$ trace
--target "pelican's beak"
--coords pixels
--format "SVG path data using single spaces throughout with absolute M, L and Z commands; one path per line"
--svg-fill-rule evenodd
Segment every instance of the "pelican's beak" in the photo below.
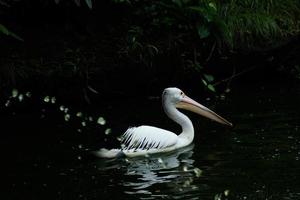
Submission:
M 176 105 L 177 108 L 185 109 L 196 113 L 208 118 L 215 121 L 226 125 L 233 126 L 232 123 L 231 123 L 225 119 L 209 109 L 202 105 L 185 95 L 182 100 L 178 103 Z

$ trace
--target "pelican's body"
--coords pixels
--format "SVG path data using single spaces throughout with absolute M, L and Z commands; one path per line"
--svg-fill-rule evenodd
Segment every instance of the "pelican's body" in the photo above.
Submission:
M 186 96 L 179 88 L 166 88 L 163 93 L 162 98 L 163 107 L 166 114 L 173 120 L 181 126 L 182 132 L 178 135 L 170 131 L 151 126 L 142 126 L 129 128 L 122 136 L 121 149 L 114 149 L 108 150 L 104 148 L 96 152 L 97 157 L 112 158 L 116 157 L 120 154 L 124 154 L 129 157 L 132 157 L 163 152 L 168 152 L 187 146 L 192 143 L 194 136 L 194 128 L 191 120 L 177 109 L 178 108 L 189 110 L 204 116 L 220 123 L 232 126 L 232 124 L 212 111 Z

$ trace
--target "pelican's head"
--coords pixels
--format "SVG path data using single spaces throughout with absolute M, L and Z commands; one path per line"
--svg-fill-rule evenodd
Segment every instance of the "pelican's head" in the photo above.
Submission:
M 215 121 L 226 125 L 232 126 L 232 123 L 231 123 L 225 119 L 209 109 L 190 98 L 186 95 L 180 89 L 173 87 L 171 88 L 167 88 L 163 91 L 162 98 L 164 106 L 169 105 L 171 105 L 177 108 L 188 110 L 196 113 Z

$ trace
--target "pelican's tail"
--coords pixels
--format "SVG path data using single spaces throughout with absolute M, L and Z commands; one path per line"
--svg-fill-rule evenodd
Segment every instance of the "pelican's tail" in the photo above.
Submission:
M 101 148 L 100 150 L 96 151 L 93 152 L 94 155 L 101 158 L 116 158 L 124 156 L 124 152 L 123 154 L 122 150 L 118 149 L 113 149 L 109 150 L 105 148 Z

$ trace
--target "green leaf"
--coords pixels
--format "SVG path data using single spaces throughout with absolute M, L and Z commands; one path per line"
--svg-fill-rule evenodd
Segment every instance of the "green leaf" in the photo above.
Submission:
M 92 8 L 92 0 L 85 0 L 86 3 L 91 10 Z
M 0 24 L 0 32 L 1 32 L 6 35 L 9 35 L 10 32 L 8 30 L 4 25 Z
M 210 82 L 214 81 L 214 77 L 213 76 L 208 74 L 204 74 L 205 79 L 209 82 Z
M 209 7 L 213 8 L 216 12 L 217 10 L 217 8 L 215 3 L 213 2 L 211 2 L 207 5 L 209 5 Z
M 204 85 L 207 86 L 208 85 L 206 81 L 203 79 L 201 79 Z
M 23 39 L 16 34 L 8 30 L 4 25 L 0 24 L 0 32 L 1 32 L 6 35 L 9 36 L 13 37 L 18 40 L 23 41 L 25 41 Z
M 207 88 L 213 92 L 216 92 L 215 87 L 213 85 L 209 84 L 208 83 Z
M 207 38 L 210 34 L 210 32 L 207 26 L 200 25 L 202 26 L 197 27 L 198 35 L 200 36 L 200 40 L 201 39 Z

